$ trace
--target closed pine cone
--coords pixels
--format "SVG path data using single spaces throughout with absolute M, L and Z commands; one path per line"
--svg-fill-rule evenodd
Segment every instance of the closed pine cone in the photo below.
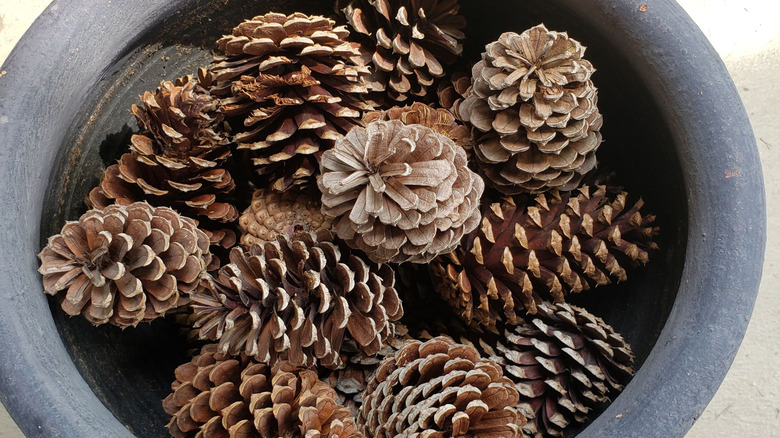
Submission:
M 269 13 L 245 21 L 233 29 L 232 34 L 223 37 L 216 43 L 224 55 L 216 58 L 210 67 L 215 83 L 213 92 L 222 98 L 221 111 L 231 119 L 239 149 L 248 150 L 261 180 L 259 186 L 282 191 L 312 183 L 318 168 L 317 155 L 333 146 L 334 141 L 360 122 L 361 111 L 373 108 L 362 100 L 369 89 L 363 78 L 368 75 L 368 68 L 353 61 L 360 53 L 356 45 L 345 41 L 349 33 L 345 26 L 337 26 L 328 18 L 297 13 L 289 15 Z
M 596 166 L 595 152 L 601 141 L 600 131 L 602 119 L 597 107 L 597 91 L 590 78 L 594 70 L 590 62 L 582 58 L 585 48 L 566 34 L 547 30 L 542 24 L 519 34 L 509 32 L 502 34 L 497 41 L 488 44 L 481 60 L 472 69 L 472 87 L 470 93 L 459 106 L 458 112 L 463 119 L 475 127 L 475 152 L 479 166 L 492 186 L 506 194 L 525 192 L 538 193 L 554 188 L 568 191 L 578 186 L 583 175 Z
M 362 42 L 366 57 L 370 57 L 378 87 L 374 91 L 381 92 L 396 101 L 404 101 L 411 97 L 424 98 L 435 79 L 445 76 L 445 66 L 454 63 L 462 53 L 463 48 L 461 42 L 465 37 L 463 30 L 467 24 L 465 18 L 459 14 L 458 0 L 435 0 L 424 2 L 405 0 L 352 0 L 341 11 L 352 29 L 358 34 L 353 37 Z
M 437 255 L 451 251 L 458 245 L 462 235 L 474 229 L 479 223 L 479 201 L 485 186 L 480 177 L 468 169 L 465 151 L 448 138 L 422 125 L 405 125 L 399 120 L 383 121 L 377 120 L 364 127 L 355 127 L 330 150 L 322 155 L 322 175 L 317 181 L 322 194 L 323 214 L 334 219 L 334 231 L 353 248 L 362 249 L 373 261 L 426 263 Z
M 410 341 L 394 355 L 385 359 L 367 384 L 358 421 L 365 435 L 380 438 L 399 436 L 451 437 L 519 437 L 526 418 L 515 408 L 519 400 L 517 390 L 511 381 L 502 375 L 501 367 L 491 361 L 481 358 L 473 347 L 454 343 L 451 339 L 439 337 L 426 342 Z
M 402 316 L 402 305 L 394 288 L 394 272 L 388 265 L 367 263 L 347 248 L 337 246 L 328 231 L 317 233 L 299 233 L 293 236 L 278 235 L 276 241 L 253 246 L 248 252 L 235 247 L 231 252 L 229 264 L 220 269 L 218 275 L 207 289 L 192 295 L 193 307 L 202 339 L 218 340 L 220 351 L 234 355 L 242 353 L 253 356 L 259 361 L 272 363 L 286 359 L 295 365 L 320 365 L 330 368 L 341 367 L 340 348 L 346 335 L 354 339 L 361 350 L 370 355 L 378 352 L 392 332 L 393 322 Z
M 348 409 L 338 404 L 335 391 L 324 382 L 318 379 L 315 371 L 297 368 L 287 363 L 281 363 L 274 366 L 256 362 L 244 356 L 235 358 L 219 353 L 216 344 L 210 344 L 203 347 L 200 353 L 188 363 L 180 366 L 175 371 L 176 379 L 171 386 L 173 391 L 163 402 L 164 409 L 172 417 L 167 426 L 173 438 L 260 437 L 280 437 L 301 438 L 322 437 L 343 438 L 362 437 Z
M 137 202 L 126 206 L 112 205 L 101 210 L 91 209 L 76 221 L 67 222 L 59 234 L 49 237 L 47 245 L 38 255 L 41 260 L 39 271 L 42 275 L 45 293 L 59 297 L 64 312 L 73 316 L 81 314 L 94 325 L 110 323 L 123 328 L 154 319 L 183 303 L 196 288 L 211 258 L 207 236 L 197 228 L 193 221 L 166 207 L 152 207 L 146 203 Z
M 461 247 L 431 263 L 431 272 L 438 281 L 434 281 L 440 294 L 468 321 L 473 320 L 491 329 L 499 319 L 513 325 L 522 322 L 523 309 L 532 314 L 537 312 L 536 303 L 544 300 L 562 302 L 566 294 L 579 292 L 594 286 L 627 280 L 626 268 L 648 262 L 648 250 L 658 249 L 652 238 L 659 231 L 654 225 L 655 216 L 640 213 L 643 203 L 641 199 L 627 209 L 627 194 L 600 185 L 592 189 L 586 186 L 574 192 L 553 191 L 538 195 L 531 203 L 518 205 L 512 198 L 490 205 L 482 220 L 482 226 L 464 238 Z
M 245 248 L 249 248 L 254 244 L 262 244 L 263 242 L 274 241 L 279 234 L 287 234 L 291 235 L 297 232 L 317 232 L 330 229 L 332 222 L 321 213 L 321 204 L 319 200 L 314 198 L 306 191 L 290 191 L 282 193 L 267 189 L 258 189 L 253 194 L 250 206 L 244 211 L 239 219 L 239 224 L 243 232 L 241 236 L 241 243 Z
M 519 408 L 529 420 L 524 430 L 530 437 L 562 436 L 565 428 L 570 425 L 584 422 L 588 412 L 618 395 L 633 374 L 632 364 L 634 358 L 630 347 L 623 338 L 601 319 L 581 308 L 563 303 L 538 303 L 536 314 L 528 318 L 530 322 L 517 326 L 508 327 L 503 337 L 489 345 L 484 343 L 480 344 L 488 357 L 503 366 L 505 376 L 514 381 L 520 394 Z
M 451 139 L 458 145 L 465 148 L 469 147 L 471 140 L 471 135 L 467 127 L 457 122 L 452 113 L 445 109 L 436 109 L 419 102 L 414 102 L 410 106 L 400 107 L 394 107 L 387 110 L 379 111 L 372 111 L 365 114 L 362 121 L 367 124 L 376 120 L 399 120 L 407 125 L 419 124 L 431 128 L 435 132 Z

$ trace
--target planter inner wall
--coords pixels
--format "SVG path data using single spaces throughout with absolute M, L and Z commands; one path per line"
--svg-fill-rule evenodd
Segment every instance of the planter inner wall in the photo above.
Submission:
M 462 0 L 462 11 L 469 23 L 464 60 L 476 63 L 486 43 L 496 39 L 502 31 L 520 31 L 542 22 L 551 30 L 566 31 L 587 47 L 586 55 L 598 70 L 592 78 L 599 89 L 599 106 L 604 116 L 604 142 L 598 154 L 603 167 L 617 171 L 616 181 L 634 196 L 642 195 L 649 211 L 657 214 L 661 231 L 658 241 L 662 251 L 652 253 L 649 266 L 629 272 L 629 281 L 571 297 L 571 302 L 584 306 L 626 336 L 637 357 L 637 367 L 641 366 L 660 335 L 676 297 L 683 268 L 688 224 L 683 179 L 674 138 L 662 115 L 664 106 L 644 85 L 635 67 L 626 62 L 610 37 L 610 29 L 595 26 L 570 10 L 543 0 L 478 2 Z M 140 36 L 137 44 L 108 69 L 75 111 L 78 119 L 62 140 L 56 167 L 51 173 L 41 221 L 40 245 L 44 246 L 47 237 L 58 232 L 66 220 L 75 220 L 86 210 L 84 200 L 106 166 L 114 163 L 127 148 L 129 137 L 137 128 L 129 108 L 145 90 L 153 90 L 161 80 L 172 80 L 208 64 L 217 39 L 245 18 L 270 11 L 330 14 L 332 1 L 231 1 L 194 1 L 185 9 L 162 20 L 152 31 Z M 139 437 L 163 436 L 168 418 L 160 403 L 169 392 L 174 368 L 188 360 L 187 346 L 170 318 L 123 331 L 113 327 L 93 327 L 82 318 L 70 318 L 61 311 L 55 299 L 49 299 L 54 321 L 71 358 L 86 382 L 117 419 Z

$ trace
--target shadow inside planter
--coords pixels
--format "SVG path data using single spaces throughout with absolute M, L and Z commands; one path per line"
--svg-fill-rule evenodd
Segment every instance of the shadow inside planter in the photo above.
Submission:
M 685 193 L 675 147 L 660 115 L 663 102 L 655 102 L 633 68 L 617 56 L 608 38 L 608 29 L 594 29 L 546 0 L 481 2 L 462 0 L 462 12 L 469 22 L 464 60 L 469 63 L 477 62 L 485 44 L 497 38 L 502 31 L 520 31 L 542 22 L 551 30 L 565 31 L 588 47 L 586 55 L 598 70 L 592 78 L 599 89 L 599 107 L 604 116 L 604 143 L 598 153 L 602 166 L 617 171 L 616 181 L 632 194 L 644 198 L 648 211 L 656 212 L 662 235 L 657 239 L 662 251 L 652 254 L 649 266 L 629 272 L 629 281 L 572 296 L 571 302 L 589 309 L 623 334 L 633 347 L 639 368 L 652 349 L 674 302 L 683 267 L 687 227 Z M 331 14 L 332 1 L 202 1 L 164 20 L 153 31 L 141 36 L 135 49 L 121 56 L 94 86 L 79 110 L 79 122 L 73 126 L 59 152 L 58 166 L 51 175 L 46 203 L 43 208 L 41 246 L 45 244 L 47 237 L 58 232 L 66 220 L 76 220 L 86 209 L 84 198 L 98 182 L 105 166 L 114 162 L 122 152 L 136 124 L 128 109 L 144 91 L 155 89 L 161 80 L 171 80 L 208 64 L 217 39 L 245 18 L 269 11 Z M 82 318 L 70 318 L 62 312 L 54 299 L 49 302 L 58 331 L 78 370 L 107 408 L 138 437 L 164 436 L 168 418 L 160 403 L 169 393 L 175 367 L 188 360 L 186 343 L 169 318 L 122 331 L 114 327 L 93 327 Z M 569 436 L 575 435 L 581 428 L 570 431 Z

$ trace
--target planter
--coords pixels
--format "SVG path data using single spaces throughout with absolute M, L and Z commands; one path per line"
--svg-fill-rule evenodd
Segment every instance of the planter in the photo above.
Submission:
M 466 59 L 476 59 L 486 43 L 505 30 L 520 31 L 540 22 L 582 41 L 598 71 L 594 76 L 605 121 L 600 159 L 607 165 L 619 163 L 618 180 L 634 193 L 641 194 L 660 220 L 662 253 L 624 284 L 580 295 L 573 301 L 586 307 L 624 334 L 635 350 L 639 371 L 623 393 L 602 413 L 592 412 L 593 422 L 572 434 L 581 437 L 682 437 L 703 410 L 726 373 L 746 329 L 759 284 L 765 237 L 764 197 L 759 160 L 748 119 L 723 64 L 697 28 L 674 1 L 660 0 L 641 12 L 642 2 L 625 0 L 491 1 L 461 0 L 470 25 Z M 69 318 L 43 295 L 35 256 L 48 237 L 85 210 L 83 199 L 97 181 L 104 165 L 114 162 L 135 125 L 128 109 L 141 92 L 207 63 L 216 38 L 244 18 L 270 10 L 328 13 L 332 1 L 147 0 L 143 2 L 79 0 L 54 2 L 34 24 L 2 67 L 7 73 L 0 78 L 0 183 L 4 229 L 0 237 L 6 255 L 0 271 L 4 306 L 0 307 L 0 392 L 4 404 L 27 436 L 98 436 L 164 436 L 167 417 L 161 406 L 177 365 L 186 361 L 186 352 L 170 321 L 159 321 L 123 331 L 112 327 L 94 328 L 81 318 Z

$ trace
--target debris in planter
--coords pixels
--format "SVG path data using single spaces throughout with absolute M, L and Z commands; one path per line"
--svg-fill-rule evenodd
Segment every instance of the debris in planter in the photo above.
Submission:
M 649 251 L 658 248 L 652 239 L 658 232 L 654 216 L 641 212 L 644 202 L 640 199 L 627 209 L 628 193 L 604 186 L 584 187 L 572 192 L 560 192 L 555 190 L 532 197 L 528 195 L 505 199 L 500 203 L 493 203 L 485 211 L 481 226 L 463 239 L 462 245 L 450 254 L 438 257 L 431 264 L 431 271 L 438 281 L 434 281 L 440 294 L 468 321 L 474 320 L 488 328 L 494 327 L 499 320 L 512 324 L 521 324 L 524 312 L 537 313 L 537 303 L 545 300 L 562 302 L 566 295 L 627 278 L 626 268 L 648 263 Z
M 331 229 L 332 221 L 321 213 L 321 203 L 307 191 L 290 191 L 282 193 L 267 189 L 257 189 L 253 194 L 250 206 L 244 211 L 239 219 L 239 224 L 242 230 L 241 245 L 248 250 L 252 245 L 275 240 L 276 236 L 282 234 L 292 235 L 298 232 L 316 232 Z
M 181 216 L 168 207 L 153 207 L 146 203 L 138 202 L 126 206 L 112 205 L 102 209 L 91 209 L 76 221 L 67 222 L 60 233 L 49 238 L 47 245 L 39 255 L 45 293 L 58 297 L 64 312 L 73 316 L 81 314 L 94 325 L 109 323 L 124 328 L 155 319 L 184 302 L 197 287 L 211 258 L 207 237 L 191 219 Z
M 220 111 L 226 115 L 234 129 L 234 138 L 240 149 L 248 150 L 260 179 L 260 186 L 282 191 L 312 184 L 318 170 L 317 155 L 327 149 L 353 126 L 360 124 L 361 111 L 373 109 L 362 97 L 369 91 L 364 79 L 369 69 L 352 61 L 360 54 L 357 46 L 346 41 L 349 32 L 345 26 L 337 26 L 328 18 L 295 13 L 290 15 L 268 13 L 244 21 L 216 43 L 224 55 L 216 57 L 210 67 L 216 83 L 211 90 L 222 98 Z
M 551 189 L 572 190 L 578 186 L 582 176 L 596 166 L 595 152 L 601 142 L 602 117 L 597 108 L 597 90 L 590 79 L 594 69 L 590 62 L 583 58 L 585 48 L 577 41 L 560 32 L 550 31 L 542 24 L 521 33 L 504 32 L 497 41 L 488 44 L 481 60 L 472 69 L 472 86 L 466 98 L 461 102 L 457 111 L 462 118 L 474 126 L 476 160 L 488 183 L 506 195 L 524 192 L 538 193 Z
M 368 263 L 347 248 L 334 242 L 328 231 L 317 233 L 298 233 L 292 236 L 278 235 L 275 242 L 256 245 L 246 252 L 237 247 L 232 250 L 229 264 L 221 268 L 216 279 L 208 282 L 205 288 L 191 296 L 201 339 L 218 340 L 220 351 L 227 354 L 247 354 L 263 362 L 274 363 L 279 360 L 286 360 L 297 366 L 318 364 L 328 368 L 342 367 L 339 351 L 346 335 L 354 339 L 361 350 L 370 355 L 376 354 L 392 332 L 392 322 L 402 317 L 402 307 L 394 287 L 394 272 L 389 265 Z
M 394 355 L 384 359 L 376 372 L 368 381 L 358 420 L 359 427 L 366 436 L 411 436 L 419 434 L 423 436 L 487 436 L 520 437 L 526 419 L 516 408 L 519 396 L 514 384 L 502 374 L 501 366 L 492 361 L 483 359 L 473 347 L 456 343 L 449 338 L 439 337 L 425 342 L 409 341 Z
M 485 187 L 480 177 L 468 169 L 465 151 L 450 139 L 422 125 L 405 125 L 399 120 L 385 121 L 377 120 L 364 127 L 354 128 L 330 150 L 322 155 L 322 174 L 317 183 L 322 193 L 323 213 L 334 219 L 334 231 L 351 246 L 364 251 L 370 259 L 381 262 L 403 262 L 426 263 L 438 254 L 447 253 L 457 246 L 462 235 L 474 229 L 479 221 L 479 200 Z
M 171 386 L 173 392 L 163 402 L 164 409 L 172 417 L 167 426 L 171 435 L 177 438 L 200 437 L 204 438 L 257 436 L 344 437 L 360 437 L 355 422 L 349 410 L 338 404 L 335 390 L 319 379 L 315 371 L 297 368 L 288 363 L 279 363 L 273 366 L 255 361 L 245 356 L 233 357 L 219 353 L 217 344 L 208 344 L 188 363 L 176 368 L 176 380 Z
M 342 7 L 343 1 L 337 3 L 337 7 L 355 32 L 350 36 L 361 43 L 361 49 L 365 51 L 364 58 L 371 59 L 374 80 L 378 86 L 375 90 L 379 96 L 380 101 L 404 101 L 410 98 L 417 99 L 430 98 L 429 89 L 437 78 L 446 76 L 445 66 L 453 64 L 463 52 L 462 41 L 466 38 L 463 30 L 466 26 L 466 19 L 458 13 L 460 6 L 456 0 L 435 0 L 421 3 L 408 0 L 353 0 Z

